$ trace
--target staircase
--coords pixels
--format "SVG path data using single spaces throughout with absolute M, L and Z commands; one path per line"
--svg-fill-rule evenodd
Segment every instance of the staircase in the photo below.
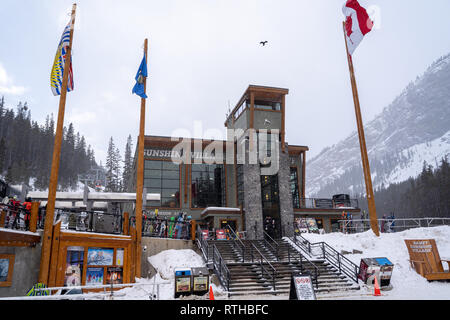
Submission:
M 349 290 L 359 290 L 359 285 L 340 272 L 324 259 L 309 259 L 306 254 L 302 254 L 294 245 L 283 239 L 270 242 L 263 240 L 208 240 L 207 245 L 216 247 L 229 271 L 229 297 L 235 296 L 267 294 L 289 295 L 291 277 L 292 273 L 311 273 L 315 287 L 316 295 L 319 299 L 321 294 Z M 271 271 L 275 271 L 272 278 Z

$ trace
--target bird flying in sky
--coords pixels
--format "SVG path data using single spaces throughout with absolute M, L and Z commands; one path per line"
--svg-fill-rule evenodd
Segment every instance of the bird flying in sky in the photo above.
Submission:
M 262 41 L 259 43 L 263 46 L 264 46 L 269 42 L 267 41 Z

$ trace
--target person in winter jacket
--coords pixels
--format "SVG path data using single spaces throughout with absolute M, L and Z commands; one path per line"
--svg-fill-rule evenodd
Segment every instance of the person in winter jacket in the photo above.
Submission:
M 25 214 L 24 219 L 26 230 L 29 230 L 29 225 L 31 217 L 31 212 L 32 202 L 31 198 L 26 198 L 25 202 L 23 203 L 23 207 L 24 207 L 26 211 Z
M 177 239 L 180 239 L 182 234 L 182 229 L 184 220 L 183 218 L 183 214 L 184 213 L 180 212 L 178 217 L 175 229 Z
M 175 217 L 172 216 L 169 221 L 168 226 L 168 237 L 170 238 L 174 237 L 173 236 L 175 221 Z

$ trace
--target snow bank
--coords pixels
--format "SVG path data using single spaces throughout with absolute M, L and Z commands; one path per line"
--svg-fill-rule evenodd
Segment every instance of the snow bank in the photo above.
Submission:
M 203 258 L 194 251 L 190 249 L 178 250 L 172 249 L 170 250 L 166 250 L 148 258 L 148 262 L 155 268 L 162 279 L 170 280 L 174 280 L 174 272 L 175 268 L 184 268 L 201 267 L 205 267 L 205 262 L 204 264 Z
M 363 254 L 349 254 L 344 256 L 359 266 L 361 258 L 386 257 L 394 264 L 394 268 L 391 280 L 393 288 L 391 291 L 382 291 L 383 297 L 371 297 L 366 294 L 374 293 L 372 288 L 363 287 L 359 297 L 355 296 L 355 293 L 351 293 L 355 299 L 364 298 L 399 300 L 410 300 L 414 299 L 423 300 L 450 300 L 450 283 L 442 282 L 429 282 L 424 278 L 417 274 L 411 267 L 409 261 L 409 255 L 404 239 L 435 239 L 441 259 L 450 259 L 450 226 L 441 226 L 430 228 L 418 228 L 396 233 L 382 233 L 378 238 L 372 231 L 356 234 L 351 234 L 333 233 L 320 235 L 318 234 L 303 234 L 303 236 L 311 242 L 319 242 L 323 241 L 327 243 L 338 251 L 344 250 L 351 252 L 355 249 L 363 252 Z M 448 268 L 446 262 L 444 268 Z
M 131 300 L 149 300 L 149 297 L 157 293 L 157 288 L 153 288 L 153 283 L 166 283 L 159 285 L 159 300 L 174 300 L 174 290 L 175 280 L 174 273 L 176 268 L 185 268 L 204 267 L 206 266 L 202 257 L 194 251 L 190 249 L 177 250 L 172 249 L 170 250 L 166 250 L 148 258 L 148 262 L 156 269 L 157 273 L 152 279 L 136 279 L 136 283 L 142 284 L 142 286 L 138 286 L 131 288 L 126 288 L 118 291 L 118 296 L 114 299 Z M 211 283 L 210 284 L 213 288 L 215 297 L 219 297 L 224 295 L 223 289 Z M 182 297 L 179 299 L 196 299 L 203 300 L 208 299 L 208 295 L 202 296 L 193 296 Z

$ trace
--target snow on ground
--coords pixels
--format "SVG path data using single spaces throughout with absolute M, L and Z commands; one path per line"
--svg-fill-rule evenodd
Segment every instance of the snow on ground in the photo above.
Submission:
M 387 257 L 394 265 L 391 281 L 393 288 L 389 291 L 382 291 L 383 297 L 373 297 L 373 288 L 367 287 L 360 281 L 361 289 L 359 293 L 351 292 L 339 296 L 335 293 L 335 299 L 372 299 L 376 300 L 380 299 L 399 300 L 450 300 L 450 282 L 429 282 L 418 274 L 411 267 L 409 261 L 409 254 L 404 239 L 435 239 L 441 259 L 450 259 L 450 226 L 440 226 L 429 228 L 418 228 L 396 233 L 382 233 L 378 238 L 371 230 L 363 233 L 353 234 L 332 233 L 320 235 L 318 234 L 303 234 L 311 243 L 324 241 L 334 248 L 339 252 L 343 250 L 351 252 L 355 249 L 364 252 L 361 254 L 349 254 L 344 256 L 359 266 L 362 258 Z M 444 262 L 444 269 L 448 269 L 448 265 Z
M 429 282 L 414 271 L 409 264 L 409 256 L 404 239 L 435 239 L 437 244 L 441 259 L 450 258 L 450 226 L 440 226 L 431 228 L 418 228 L 396 233 L 383 233 L 377 238 L 372 231 L 356 234 L 347 235 L 340 233 L 322 234 L 303 234 L 310 242 L 319 242 L 324 241 L 340 252 L 342 250 L 351 252 L 355 249 L 364 252 L 360 254 L 349 254 L 344 256 L 359 266 L 361 258 L 387 257 L 394 265 L 391 281 L 393 288 L 389 291 L 382 290 L 382 297 L 373 296 L 373 288 L 366 286 L 360 281 L 361 290 L 335 293 L 317 298 L 340 300 L 349 299 L 362 300 L 366 299 L 377 300 L 450 300 L 450 282 Z M 159 299 L 164 300 L 174 300 L 174 268 L 193 267 L 205 267 L 202 257 L 192 250 L 166 250 L 147 259 L 159 273 L 151 279 L 137 279 L 137 283 L 144 286 L 123 289 L 113 298 L 128 300 L 148 300 L 153 290 L 151 284 L 164 282 L 169 284 L 160 285 Z M 233 299 L 258 300 L 288 300 L 288 295 L 268 296 L 249 295 L 237 297 Z M 225 291 L 211 282 L 216 300 L 228 299 Z M 208 300 L 208 295 L 200 297 L 192 296 L 184 297 L 179 299 L 193 299 Z M 449 268 L 446 264 L 443 268 Z
M 135 283 L 143 284 L 143 286 L 123 289 L 117 292 L 120 296 L 115 299 L 134 300 L 148 300 L 150 295 L 156 294 L 157 288 L 153 289 L 153 283 L 166 283 L 159 286 L 159 300 L 174 300 L 175 268 L 186 268 L 205 267 L 206 265 L 202 257 L 194 251 L 190 249 L 182 249 L 178 250 L 172 249 L 170 250 L 166 250 L 148 258 L 148 262 L 156 269 L 157 273 L 155 276 L 150 279 L 137 279 Z M 226 295 L 223 289 L 210 282 L 215 297 L 219 298 Z M 181 297 L 178 299 L 195 299 L 202 300 L 209 299 L 209 295 L 207 294 L 204 296 L 191 296 Z

